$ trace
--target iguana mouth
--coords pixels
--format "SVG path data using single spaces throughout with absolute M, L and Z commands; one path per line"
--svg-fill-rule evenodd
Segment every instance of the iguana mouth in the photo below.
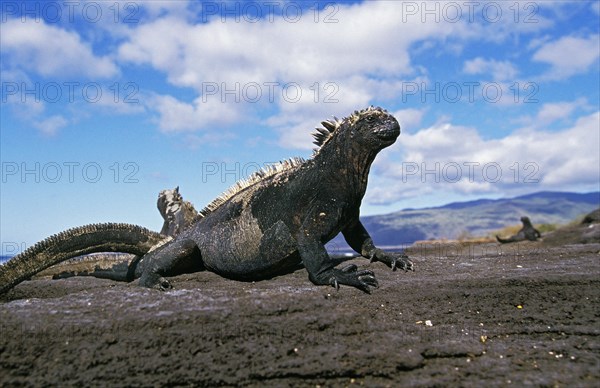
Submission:
M 382 140 L 394 140 L 399 136 L 400 132 L 398 128 L 385 128 L 375 131 L 376 136 Z

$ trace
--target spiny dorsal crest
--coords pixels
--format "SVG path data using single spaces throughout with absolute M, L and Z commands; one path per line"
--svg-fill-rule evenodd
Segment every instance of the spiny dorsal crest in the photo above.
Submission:
M 200 217 L 204 217 L 215 210 L 228 200 L 238 193 L 251 186 L 265 179 L 274 175 L 297 167 L 303 164 L 306 161 L 302 158 L 295 157 L 275 164 L 273 164 L 262 168 L 254 173 L 250 177 L 241 180 L 237 182 L 231 187 L 210 203 L 203 209 L 199 213 Z
M 313 133 L 315 141 L 313 142 L 318 148 L 314 150 L 316 154 L 319 149 L 331 139 L 339 128 L 347 121 L 351 126 L 355 123 L 364 115 L 375 111 L 383 113 L 387 113 L 387 111 L 379 107 L 369 106 L 369 107 L 360 111 L 356 110 L 350 116 L 346 117 L 341 120 L 334 116 L 332 119 L 321 122 L 323 128 L 315 128 L 317 132 Z

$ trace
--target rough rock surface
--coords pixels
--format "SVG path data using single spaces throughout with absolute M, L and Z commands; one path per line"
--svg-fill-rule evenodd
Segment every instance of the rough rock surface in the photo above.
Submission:
M 382 264 L 369 264 L 363 259 L 354 262 L 375 270 L 382 286 L 369 295 L 352 288 L 339 289 L 314 286 L 307 282 L 305 271 L 255 283 L 234 282 L 205 271 L 173 278 L 174 291 L 163 292 L 141 288 L 136 285 L 86 277 L 55 280 L 45 279 L 24 282 L 0 298 L 0 386 L 36 385 L 133 386 L 191 385 L 196 386 L 347 386 L 363 384 L 370 386 L 504 386 L 509 384 L 543 386 L 598 386 L 600 374 L 600 244 L 570 245 L 555 247 L 529 241 L 503 246 L 497 244 L 420 246 L 409 252 L 415 263 L 417 272 L 395 274 Z

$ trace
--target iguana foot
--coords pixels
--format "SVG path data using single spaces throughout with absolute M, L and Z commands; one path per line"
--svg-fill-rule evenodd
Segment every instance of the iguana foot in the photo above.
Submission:
M 384 251 L 380 249 L 376 249 L 374 253 L 370 258 L 370 261 L 373 262 L 377 261 L 382 262 L 391 267 L 393 271 L 396 271 L 398 268 L 405 271 L 414 271 L 414 265 L 410 259 L 406 255 L 398 253 L 389 253 Z
M 329 283 L 338 290 L 340 284 L 352 286 L 357 288 L 367 293 L 371 292 L 370 287 L 378 288 L 378 283 L 373 272 L 369 270 L 364 270 L 358 271 L 358 266 L 352 264 L 340 269 L 333 268 Z
M 173 288 L 169 281 L 165 278 L 156 273 L 149 273 L 143 275 L 140 279 L 139 284 L 144 287 L 156 289 L 163 291 L 165 291 Z

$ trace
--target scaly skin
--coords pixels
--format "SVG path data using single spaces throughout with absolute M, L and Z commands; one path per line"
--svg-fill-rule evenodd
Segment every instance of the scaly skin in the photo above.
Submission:
M 1 291 L 6 290 L 44 268 L 72 257 L 87 253 L 103 251 L 136 253 L 143 256 L 132 264 L 129 273 L 140 279 L 140 285 L 164 290 L 172 287 L 165 277 L 191 271 L 208 270 L 231 279 L 249 281 L 265 279 L 292 272 L 303 266 L 307 270 L 310 281 L 317 285 L 349 285 L 368 292 L 379 284 L 371 270 L 360 270 L 354 265 L 337 268 L 338 261 L 330 258 L 324 245 L 341 232 L 350 246 L 365 258 L 384 263 L 393 269 L 413 270 L 413 263 L 401 253 L 389 253 L 377 248 L 359 219 L 360 205 L 366 190 L 370 167 L 379 151 L 393 144 L 400 133 L 400 127 L 395 118 L 382 109 L 370 107 L 341 120 L 324 121 L 315 136 L 317 148 L 310 160 L 293 159 L 257 173 L 245 181 L 240 182 L 201 211 L 197 219 L 166 243 L 162 235 L 148 231 L 140 234 L 147 240 L 133 250 L 134 235 L 123 236 L 117 231 L 108 236 L 115 224 L 98 231 L 86 232 L 76 238 L 50 238 L 37 249 L 28 250 L 10 261 L 0 273 L 0 280 L 7 279 Z M 164 244 L 150 251 L 150 245 Z

